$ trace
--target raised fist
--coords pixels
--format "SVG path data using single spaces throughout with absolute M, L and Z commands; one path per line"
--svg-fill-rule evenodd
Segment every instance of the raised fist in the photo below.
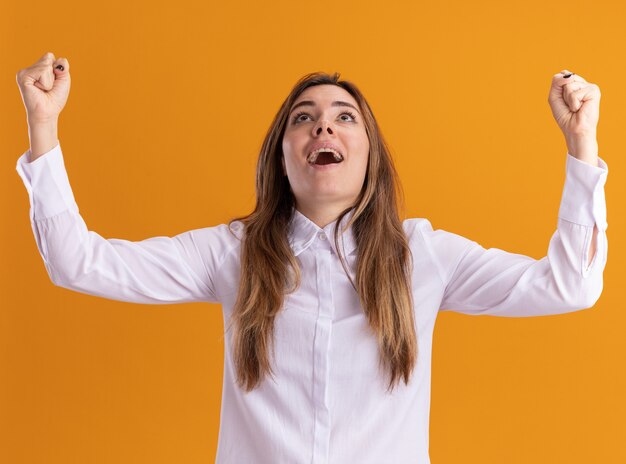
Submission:
M 563 69 L 560 73 L 554 75 L 552 81 L 548 99 L 554 118 L 566 137 L 571 138 L 578 136 L 591 135 L 595 134 L 599 118 L 599 106 L 601 94 L 598 85 L 588 82 L 582 77 Z
M 31 66 L 18 71 L 16 77 L 17 83 L 21 93 L 23 102 L 25 106 L 29 123 L 45 123 L 57 120 L 68 99 L 71 82 L 69 70 L 69 62 L 64 58 L 55 59 L 54 54 L 49 51 Z

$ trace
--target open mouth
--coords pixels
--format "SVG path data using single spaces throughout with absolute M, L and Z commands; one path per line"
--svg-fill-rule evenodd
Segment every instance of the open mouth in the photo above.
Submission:
M 343 160 L 343 156 L 339 153 L 333 150 L 325 149 L 321 149 L 311 153 L 307 159 L 308 164 L 324 165 L 336 163 L 341 163 Z

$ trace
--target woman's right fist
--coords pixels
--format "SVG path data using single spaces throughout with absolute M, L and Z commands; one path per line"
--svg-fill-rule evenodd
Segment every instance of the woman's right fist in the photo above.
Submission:
M 68 98 L 71 84 L 68 61 L 64 58 L 55 59 L 54 54 L 49 51 L 30 67 L 22 69 L 17 72 L 16 78 L 26 110 L 29 123 L 45 123 L 56 121 Z

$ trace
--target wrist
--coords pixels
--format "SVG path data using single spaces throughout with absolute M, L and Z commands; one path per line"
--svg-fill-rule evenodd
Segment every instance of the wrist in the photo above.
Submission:
M 52 149 L 58 144 L 58 126 L 56 121 L 40 122 L 36 122 L 29 121 L 28 127 L 30 143 L 30 162 L 31 162 Z
M 580 160 L 595 166 L 598 166 L 598 144 L 595 133 L 589 133 L 581 135 L 582 134 L 566 136 L 566 142 L 568 151 L 571 155 Z
M 58 119 L 54 119 L 40 120 L 35 119 L 27 118 L 28 127 L 31 128 L 57 128 L 58 126 Z

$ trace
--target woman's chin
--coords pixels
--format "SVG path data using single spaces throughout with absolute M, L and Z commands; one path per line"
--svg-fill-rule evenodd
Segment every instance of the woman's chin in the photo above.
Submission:
M 308 200 L 307 202 L 316 204 L 319 203 L 335 203 L 344 201 L 348 198 L 353 197 L 346 190 L 345 183 L 339 182 L 327 183 L 321 183 L 311 187 L 314 187 L 306 193 L 301 194 Z

